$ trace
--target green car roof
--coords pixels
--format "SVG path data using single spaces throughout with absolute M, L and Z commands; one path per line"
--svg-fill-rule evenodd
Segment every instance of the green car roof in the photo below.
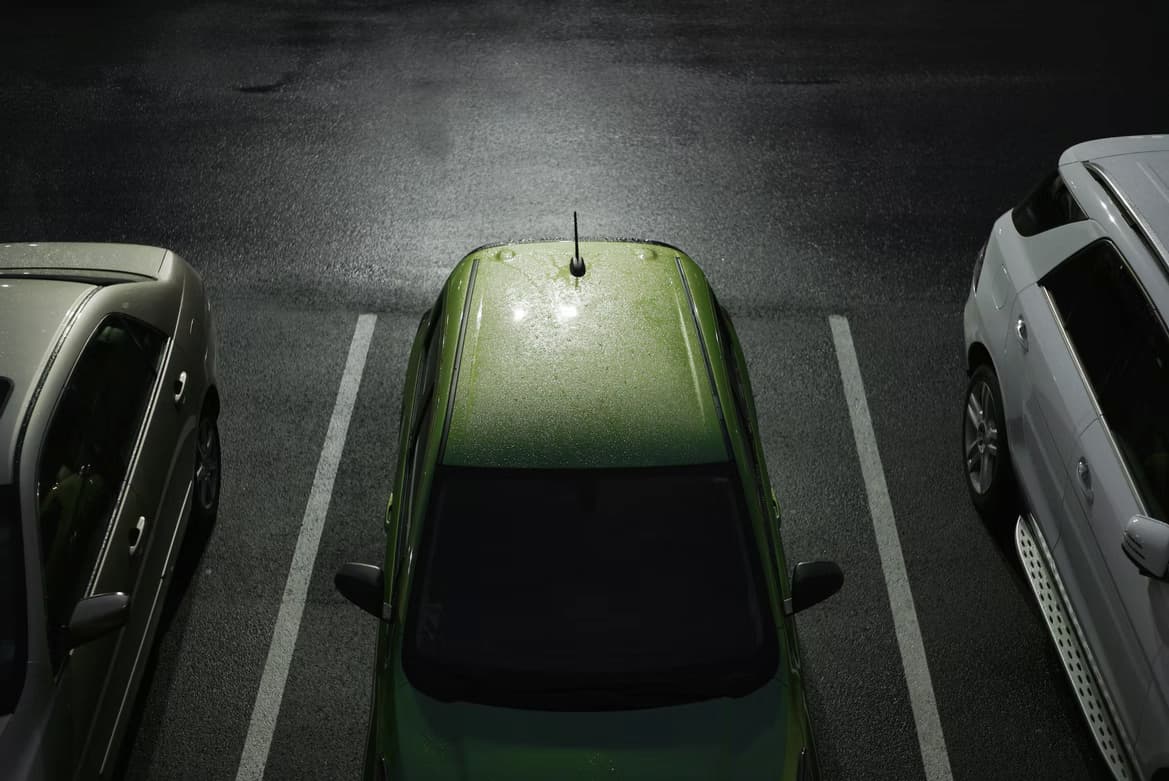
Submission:
M 459 322 L 458 342 L 447 346 L 454 354 L 453 384 L 442 461 L 451 465 L 540 468 L 624 467 L 711 463 L 730 459 L 704 341 L 699 335 L 691 292 L 696 284 L 706 291 L 705 277 L 691 259 L 672 247 L 647 243 L 587 241 L 579 245 L 587 270 L 581 278 L 571 275 L 572 241 L 511 244 L 477 250 L 462 260 L 450 277 L 447 323 Z

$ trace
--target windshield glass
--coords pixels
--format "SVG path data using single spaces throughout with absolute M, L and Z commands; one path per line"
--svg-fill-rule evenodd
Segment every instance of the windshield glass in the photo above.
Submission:
M 23 685 L 27 650 L 25 641 L 26 627 L 24 569 L 18 510 L 15 492 L 11 486 L 0 486 L 0 714 L 12 713 Z
M 439 467 L 406 622 L 403 663 L 412 684 L 432 697 L 524 708 L 590 710 L 647 707 L 748 694 L 774 676 L 778 662 L 776 630 L 766 595 L 759 553 L 743 507 L 738 480 L 728 464 L 709 467 L 617 470 L 510 470 Z

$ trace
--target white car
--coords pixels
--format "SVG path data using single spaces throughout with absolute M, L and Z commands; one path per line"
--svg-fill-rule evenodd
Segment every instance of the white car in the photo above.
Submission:
M 963 454 L 971 499 L 988 522 L 1010 523 L 1023 565 L 1088 722 L 1116 778 L 1169 780 L 1169 431 L 1169 135 L 1094 140 L 1067 149 L 1055 170 L 1015 209 L 999 218 L 978 260 L 963 317 L 970 378 L 963 413 Z

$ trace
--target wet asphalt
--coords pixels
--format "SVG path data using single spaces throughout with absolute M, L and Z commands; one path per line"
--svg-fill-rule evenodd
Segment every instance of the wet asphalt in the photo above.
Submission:
M 1155 3 L 875 2 L 527 2 L 165 3 L 7 8 L 0 15 L 0 240 L 126 241 L 171 247 L 202 271 L 214 300 L 221 345 L 224 486 L 219 521 L 203 545 L 188 546 L 189 583 L 172 600 L 120 766 L 127 779 L 234 779 L 281 595 L 358 313 L 379 315 L 334 490 L 268 763 L 267 778 L 356 778 L 368 712 L 374 624 L 332 591 L 332 574 L 344 560 L 377 561 L 396 448 L 401 381 L 415 324 L 459 256 L 485 242 L 568 235 L 577 209 L 583 236 L 651 238 L 679 245 L 701 264 L 736 321 L 749 363 L 770 470 L 782 506 L 788 559 L 834 558 L 848 573 L 844 592 L 798 618 L 811 708 L 827 779 L 922 779 L 924 771 L 827 316 L 844 314 L 851 325 L 906 563 L 954 779 L 1093 779 L 1105 772 L 1011 552 L 980 523 L 965 496 L 957 436 L 965 380 L 960 316 L 975 253 L 994 218 L 1011 206 L 1069 145 L 1088 138 L 1169 130 L 1168 72 L 1159 51 L 1169 12 Z

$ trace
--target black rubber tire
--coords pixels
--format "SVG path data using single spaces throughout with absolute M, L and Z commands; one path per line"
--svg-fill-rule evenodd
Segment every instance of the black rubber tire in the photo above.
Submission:
M 216 419 L 206 408 L 200 417 L 196 433 L 195 464 L 192 509 L 193 522 L 202 525 L 214 524 L 217 514 L 221 490 L 221 457 L 220 442 Z
M 961 438 L 963 475 L 972 503 L 987 524 L 997 528 L 1014 522 L 1018 516 L 1020 504 L 1018 490 L 1007 439 L 1001 391 L 996 373 L 990 365 L 984 364 L 975 368 L 971 375 L 963 400 Z M 972 428 L 976 442 L 982 441 L 982 449 L 975 448 L 973 456 L 977 459 L 979 474 L 976 478 L 970 461 Z M 978 416 L 972 413 L 972 399 L 977 409 L 983 409 L 983 425 L 980 431 L 973 419 Z M 991 441 L 994 445 L 993 456 L 983 465 L 983 450 L 989 450 Z

